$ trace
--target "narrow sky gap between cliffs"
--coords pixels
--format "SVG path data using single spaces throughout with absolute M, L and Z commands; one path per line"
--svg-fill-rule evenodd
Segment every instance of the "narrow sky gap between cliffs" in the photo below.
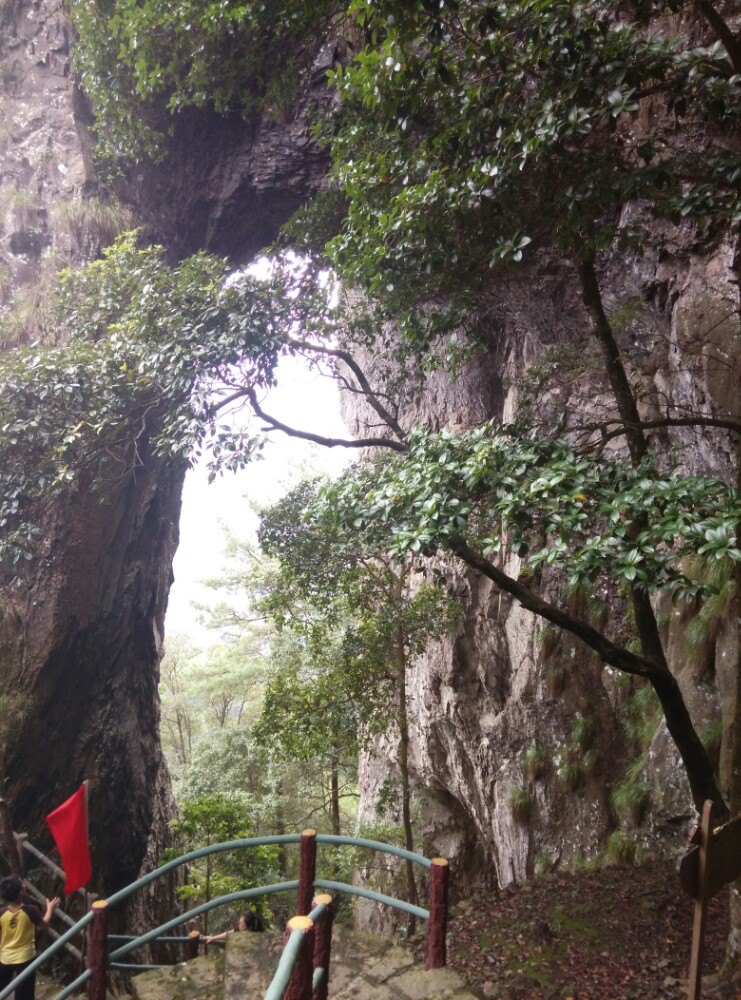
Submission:
M 257 528 L 257 518 L 250 504 L 271 502 L 280 498 L 304 473 L 338 474 L 355 456 L 344 449 L 327 449 L 274 431 L 266 435 L 262 458 L 237 474 L 225 474 L 208 484 L 207 455 L 186 475 L 180 523 L 180 541 L 173 567 L 175 580 L 170 593 L 164 635 L 184 635 L 203 648 L 219 642 L 217 634 L 200 624 L 191 602 L 205 600 L 210 594 L 201 581 L 220 575 L 225 564 L 223 524 L 240 537 L 250 535 Z M 265 411 L 291 426 L 346 438 L 347 432 L 340 415 L 340 400 L 337 384 L 329 377 L 311 369 L 304 358 L 296 356 L 281 358 L 277 371 L 277 385 L 264 396 Z M 239 426 L 253 421 L 254 426 L 261 425 L 246 408 L 230 417 Z M 251 271 L 260 275 L 267 267 L 263 258 L 251 267 Z

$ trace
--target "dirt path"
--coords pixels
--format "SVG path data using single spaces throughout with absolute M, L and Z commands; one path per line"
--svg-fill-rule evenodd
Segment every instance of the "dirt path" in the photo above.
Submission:
M 686 996 L 681 986 L 688 969 L 693 907 L 692 901 L 679 892 L 677 877 L 671 865 L 662 863 L 638 868 L 610 868 L 599 871 L 546 877 L 498 898 L 492 894 L 482 894 L 456 908 L 450 931 L 450 959 L 472 988 L 485 997 L 512 1000 L 562 1000 L 568 996 L 582 1000 L 672 1000 Z M 713 901 L 709 925 L 706 969 L 716 971 L 722 956 L 727 932 L 728 896 L 726 891 Z M 738 989 L 708 994 L 708 1000 L 741 1000 Z

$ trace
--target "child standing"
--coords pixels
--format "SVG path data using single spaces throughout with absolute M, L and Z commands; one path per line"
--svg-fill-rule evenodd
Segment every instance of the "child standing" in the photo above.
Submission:
M 6 904 L 0 908 L 0 990 L 7 986 L 35 957 L 35 928 L 42 929 L 47 926 L 55 909 L 60 902 L 58 897 L 46 901 L 46 910 L 44 914 L 38 907 L 22 902 L 23 886 L 22 880 L 16 875 L 11 875 L 0 881 L 0 895 Z M 33 973 L 15 990 L 15 1000 L 35 1000 L 35 973 Z

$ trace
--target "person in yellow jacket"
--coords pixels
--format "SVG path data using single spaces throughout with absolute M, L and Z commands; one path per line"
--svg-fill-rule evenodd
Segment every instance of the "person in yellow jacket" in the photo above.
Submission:
M 0 881 L 0 896 L 5 903 L 0 909 L 0 990 L 6 987 L 35 957 L 35 931 L 46 927 L 60 901 L 58 897 L 46 901 L 46 910 L 43 914 L 40 908 L 23 902 L 23 882 L 17 875 L 11 875 Z M 18 987 L 14 995 L 16 1000 L 35 1000 L 35 973 L 31 973 Z

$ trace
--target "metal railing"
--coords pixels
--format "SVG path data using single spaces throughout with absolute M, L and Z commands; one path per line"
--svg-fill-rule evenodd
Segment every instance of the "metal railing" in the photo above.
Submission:
M 170 861 L 103 900 L 95 901 L 91 910 L 62 934 L 6 987 L 0 991 L 0 1000 L 6 1000 L 21 983 L 74 938 L 89 927 L 88 968 L 55 996 L 54 1000 L 64 1000 L 86 985 L 89 1000 L 106 1000 L 109 968 L 135 970 L 144 967 L 125 964 L 120 961 L 137 948 L 166 937 L 179 926 L 212 909 L 232 903 L 297 890 L 297 915 L 288 923 L 282 956 L 265 1000 L 327 1000 L 334 902 L 331 895 L 314 896 L 317 889 L 359 896 L 422 918 L 428 921 L 426 968 L 437 968 L 445 965 L 448 904 L 448 862 L 441 858 L 428 859 L 400 848 L 374 840 L 318 834 L 313 830 L 305 830 L 302 834 L 247 838 L 207 846 Z M 138 936 L 108 935 L 108 915 L 112 907 L 125 901 L 136 892 L 184 864 L 211 855 L 239 849 L 300 843 L 299 879 L 230 893 L 208 901 Z M 363 887 L 316 878 L 317 844 L 358 847 L 394 855 L 429 870 L 429 910 Z M 124 943 L 109 953 L 109 943 L 125 937 Z

